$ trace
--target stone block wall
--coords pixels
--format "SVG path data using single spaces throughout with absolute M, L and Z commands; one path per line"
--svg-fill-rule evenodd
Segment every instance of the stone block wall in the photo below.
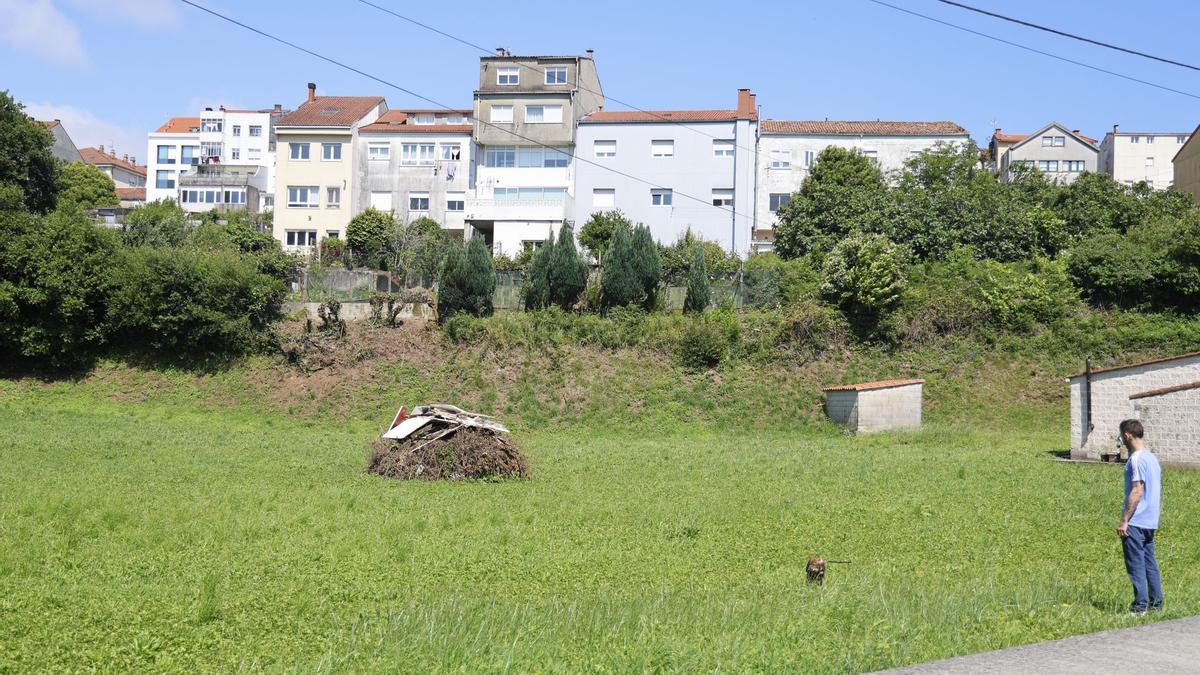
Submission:
M 1200 388 L 1192 388 L 1133 400 L 1134 416 L 1143 423 L 1147 445 L 1164 464 L 1186 465 L 1200 467 Z
M 1130 396 L 1147 391 L 1200 380 L 1200 354 L 1174 359 L 1094 372 L 1092 379 L 1092 430 L 1088 430 L 1083 375 L 1069 377 L 1071 414 L 1071 457 L 1078 459 L 1098 459 L 1100 452 L 1112 452 L 1116 445 L 1118 425 L 1122 420 L 1135 417 L 1134 404 Z
M 849 390 L 826 390 L 826 411 L 831 421 L 847 427 L 856 433 L 867 433 L 892 429 L 920 428 L 922 422 L 923 384 L 917 383 L 906 385 L 871 389 Z

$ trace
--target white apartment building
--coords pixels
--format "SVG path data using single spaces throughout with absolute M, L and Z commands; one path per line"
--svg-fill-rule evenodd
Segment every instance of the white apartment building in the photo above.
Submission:
M 802 184 L 821 151 L 830 146 L 856 149 L 875 161 L 883 172 L 900 170 L 911 157 L 940 144 L 964 145 L 970 141 L 969 133 L 958 124 L 947 121 L 803 121 L 763 120 L 761 126 L 758 153 L 756 219 L 757 223 L 756 250 L 770 250 L 777 211 Z
M 1114 125 L 1113 130 L 1105 135 L 1099 146 L 1098 171 L 1110 175 L 1118 182 L 1131 186 L 1144 180 L 1151 188 L 1162 190 L 1174 185 L 1174 170 L 1173 159 L 1189 138 L 1191 132 L 1121 132 L 1119 125 Z
M 464 233 L 466 201 L 473 186 L 474 154 L 472 110 L 388 110 L 373 123 L 360 127 L 356 141 L 354 181 L 362 188 L 354 190 L 353 214 L 372 207 L 385 212 L 393 212 L 406 223 L 424 216 L 435 220 L 445 229 L 462 237 Z
M 378 121 L 389 110 L 383 97 L 316 96 L 316 84 L 308 83 L 308 99 L 296 110 L 276 120 L 277 152 L 276 175 L 279 194 L 274 206 L 273 233 L 286 250 L 300 253 L 310 251 L 322 237 L 344 237 L 345 229 L 355 212 L 355 205 L 361 202 L 365 179 L 357 175 L 360 130 Z
M 272 109 L 256 110 L 206 109 L 197 117 L 179 117 L 171 119 L 148 137 L 147 172 L 147 201 L 169 199 L 177 202 L 183 209 L 192 212 L 226 209 L 270 210 L 273 206 L 275 187 L 275 151 L 274 120 L 283 115 L 280 105 Z
M 724 249 L 744 254 L 750 250 L 753 230 L 756 129 L 758 124 L 755 97 L 747 88 L 738 91 L 737 109 L 720 110 L 628 111 L 600 111 L 585 116 L 578 125 L 577 154 L 589 161 L 577 163 L 573 219 L 580 228 L 594 212 L 618 209 L 632 221 L 646 224 L 657 241 L 670 244 L 688 229 L 705 240 L 720 243 Z

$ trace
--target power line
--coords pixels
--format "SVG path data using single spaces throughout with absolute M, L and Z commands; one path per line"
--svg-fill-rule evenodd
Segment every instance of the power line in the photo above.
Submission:
M 178 0 L 182 3 L 197 9 L 256 34 L 304 53 L 321 60 L 402 92 L 450 112 L 457 110 L 445 104 L 330 57 L 324 55 L 198 4 L 192 0 Z M 653 188 L 664 188 L 662 185 L 585 158 L 572 153 L 574 159 L 635 181 L 648 185 Z M 540 142 L 510 130 L 476 118 L 478 123 L 509 134 L 532 144 L 564 154 L 560 149 Z M 677 191 L 671 188 L 671 192 L 713 208 L 729 212 L 735 216 L 750 217 L 731 208 L 713 204 L 711 200 L 693 196 L 687 193 Z
M 998 37 L 891 4 L 882 0 L 866 0 L 869 2 L 946 26 L 965 32 L 1027 51 L 1092 70 L 1148 86 L 1200 100 L 1200 95 L 1184 91 L 1095 66 Z
M 1193 70 L 1200 71 L 1200 67 L 1166 58 L 1127 48 L 1079 35 L 1030 22 L 951 0 L 936 0 L 939 2 L 1009 22 L 1106 48 L 1149 59 Z
M 491 49 L 486 48 L 481 45 L 429 25 L 368 0 L 357 0 L 361 3 L 394 17 L 443 36 L 447 38 L 490 55 L 494 53 Z M 614 102 L 638 112 L 649 115 L 660 121 L 676 125 L 715 140 L 729 140 L 727 138 L 707 133 L 684 123 L 664 116 L 652 111 L 646 110 L 632 104 L 579 84 L 577 79 L 576 88 Z M 536 68 L 524 63 L 516 62 L 515 65 L 536 73 L 541 74 Z M 735 147 L 753 153 L 754 149 L 743 146 L 737 145 L 735 139 Z

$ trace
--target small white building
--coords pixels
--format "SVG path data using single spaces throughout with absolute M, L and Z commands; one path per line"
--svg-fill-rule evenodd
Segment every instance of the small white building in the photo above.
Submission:
M 855 433 L 867 433 L 895 429 L 910 429 L 921 428 L 923 414 L 923 379 L 877 381 L 824 388 L 826 400 L 826 413 L 834 423 L 845 426 Z
M 832 146 L 858 150 L 875 161 L 883 172 L 900 170 L 910 158 L 939 144 L 964 145 L 970 141 L 969 133 L 958 124 L 947 121 L 924 122 L 918 121 L 807 121 L 763 120 L 758 144 L 756 214 L 756 234 L 755 250 L 770 250 L 778 210 L 801 186 L 821 151 Z
M 1200 467 L 1200 380 L 1187 383 L 1143 392 L 1130 396 L 1134 411 L 1134 416 L 1144 424 L 1146 444 L 1164 464 Z
M 1099 459 L 1100 455 L 1116 452 L 1120 421 L 1137 417 L 1135 409 L 1135 396 L 1200 380 L 1200 351 L 1187 354 L 1126 365 L 1101 368 L 1078 373 L 1069 377 L 1071 416 L 1071 458 L 1076 459 Z
M 1112 131 L 1106 134 L 1099 147 L 1098 171 L 1110 175 L 1118 182 L 1130 186 L 1143 181 L 1156 190 L 1164 190 L 1174 185 L 1174 170 L 1173 159 L 1190 136 L 1190 132 L 1131 132 L 1121 131 L 1119 125 L 1114 125 Z

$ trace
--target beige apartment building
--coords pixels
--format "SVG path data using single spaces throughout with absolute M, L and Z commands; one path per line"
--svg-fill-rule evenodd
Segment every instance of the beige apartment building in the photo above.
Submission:
M 1200 203 L 1200 141 L 1196 141 L 1200 133 L 1200 126 L 1189 136 L 1173 158 L 1174 184 L 1174 189 L 1191 194 Z
M 321 238 L 344 237 L 346 227 L 353 215 L 357 196 L 352 192 L 362 184 L 355 180 L 355 156 L 359 132 L 362 127 L 374 122 L 388 111 L 384 97 L 316 96 L 316 84 L 309 83 L 307 101 L 277 121 L 276 198 L 274 204 L 273 234 L 287 251 L 302 253 L 310 251 Z
M 1114 125 L 1112 131 L 1106 134 L 1100 145 L 1099 154 L 1099 172 L 1108 174 L 1119 183 L 1130 186 L 1145 181 L 1152 189 L 1167 190 L 1175 182 L 1173 160 L 1189 137 L 1188 132 L 1123 132 L 1118 125 Z

